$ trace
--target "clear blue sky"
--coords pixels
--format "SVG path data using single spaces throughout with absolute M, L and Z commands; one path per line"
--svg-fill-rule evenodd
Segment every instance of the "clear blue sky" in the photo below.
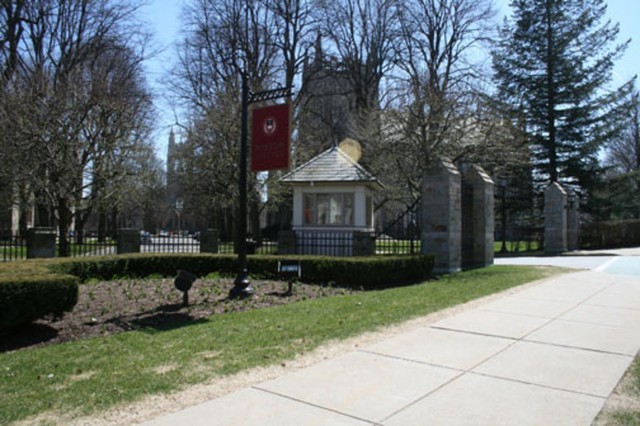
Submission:
M 165 50 L 148 63 L 148 81 L 156 95 L 156 100 L 159 110 L 159 116 L 154 137 L 160 158 L 164 160 L 170 126 L 176 121 L 170 107 L 163 98 L 164 87 L 160 80 L 175 61 L 175 48 L 172 44 L 180 38 L 180 18 L 182 6 L 190 0 L 152 0 L 142 10 L 142 16 L 152 27 L 156 44 Z M 608 16 L 612 21 L 620 23 L 620 30 L 619 41 L 632 39 L 624 57 L 615 66 L 614 83 L 618 85 L 635 75 L 640 74 L 640 0 L 608 0 Z M 509 13 L 509 0 L 493 0 L 497 9 L 500 22 L 505 14 Z

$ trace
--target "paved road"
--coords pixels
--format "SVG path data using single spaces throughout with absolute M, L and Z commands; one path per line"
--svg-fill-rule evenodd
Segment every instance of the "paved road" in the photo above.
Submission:
M 519 257 L 495 258 L 495 264 L 502 265 L 543 265 L 556 266 L 580 269 L 585 269 L 614 274 L 627 275 L 640 277 L 640 248 L 629 248 L 625 249 L 619 249 L 592 251 L 582 251 L 574 255 L 569 255 L 554 257 L 538 256 L 540 257 Z

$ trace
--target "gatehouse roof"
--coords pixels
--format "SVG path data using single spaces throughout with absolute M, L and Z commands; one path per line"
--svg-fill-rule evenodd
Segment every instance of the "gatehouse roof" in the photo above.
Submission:
M 364 183 L 375 189 L 380 189 L 383 187 L 379 180 L 350 157 L 338 147 L 335 146 L 320 154 L 281 178 L 281 182 L 293 183 Z

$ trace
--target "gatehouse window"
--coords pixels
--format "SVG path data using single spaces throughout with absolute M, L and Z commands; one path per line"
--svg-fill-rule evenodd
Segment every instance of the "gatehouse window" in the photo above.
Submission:
M 354 206 L 354 193 L 305 193 L 303 198 L 304 220 L 304 225 L 339 226 L 350 226 L 354 224 L 353 214 Z

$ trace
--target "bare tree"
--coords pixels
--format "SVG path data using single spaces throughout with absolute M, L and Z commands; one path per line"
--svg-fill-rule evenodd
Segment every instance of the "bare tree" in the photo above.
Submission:
M 2 78 L 0 82 L 3 87 L 11 78 L 19 64 L 19 48 L 24 31 L 25 20 L 24 11 L 26 0 L 0 0 L 0 7 L 0 68 Z
M 93 106 L 85 118 L 80 137 L 83 142 L 76 168 L 82 171 L 82 186 L 78 188 L 74 210 L 78 242 L 81 242 L 84 225 L 99 203 L 120 197 L 118 181 L 130 177 L 136 170 L 130 170 L 129 164 L 138 157 L 140 151 L 148 155 L 147 141 L 150 131 L 152 117 L 152 103 L 142 78 L 141 58 L 124 46 L 113 45 L 111 49 L 104 51 L 87 65 L 86 73 L 92 78 L 87 94 L 92 100 Z
M 630 118 L 627 125 L 621 133 L 608 144 L 607 149 L 607 162 L 609 166 L 614 168 L 618 173 L 631 173 L 640 171 L 640 94 L 635 90 L 631 95 L 631 111 Z
M 488 0 L 410 0 L 400 10 L 401 40 L 398 46 L 398 56 L 402 58 L 397 64 L 399 71 L 400 87 L 407 91 L 403 101 L 406 105 L 401 114 L 405 123 L 406 137 L 412 141 L 417 160 L 408 170 L 417 170 L 420 174 L 435 156 L 447 152 L 455 140 L 460 140 L 461 126 L 472 122 L 469 116 L 467 106 L 474 103 L 475 83 L 480 76 L 471 58 L 475 49 L 479 48 L 482 40 L 487 38 L 490 33 L 488 29 L 493 13 Z
M 131 25 L 137 6 L 129 2 L 114 0 L 36 0 L 25 3 L 21 11 L 22 33 L 18 48 L 19 55 L 9 85 L 12 95 L 11 101 L 3 103 L 0 115 L 8 125 L 8 133 L 15 157 L 15 182 L 29 193 L 34 193 L 38 202 L 51 214 L 53 221 L 41 217 L 41 222 L 58 226 L 61 256 L 68 253 L 68 230 L 74 218 L 83 223 L 83 216 L 95 200 L 90 194 L 97 194 L 100 180 L 108 179 L 110 175 L 101 175 L 107 157 L 113 163 L 123 159 L 145 132 L 151 105 L 142 81 L 140 64 L 144 56 L 145 36 Z

